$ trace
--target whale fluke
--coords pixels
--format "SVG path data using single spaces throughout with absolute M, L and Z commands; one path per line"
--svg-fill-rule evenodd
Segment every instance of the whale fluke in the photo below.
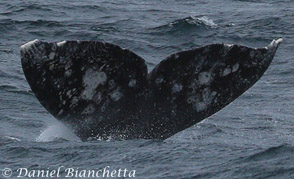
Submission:
M 106 139 L 109 137 L 123 139 L 141 138 L 148 139 L 165 139 L 199 122 L 217 112 L 237 98 L 255 83 L 263 74 L 269 66 L 282 39 L 274 40 L 269 46 L 262 48 L 251 48 L 239 45 L 215 44 L 173 54 L 162 61 L 148 74 L 144 60 L 133 52 L 109 43 L 90 41 L 67 41 L 50 43 L 35 40 L 26 44 L 21 47 L 21 57 L 22 67 L 26 78 L 33 92 L 43 106 L 56 118 L 72 126 L 75 133 L 83 139 L 94 138 Z

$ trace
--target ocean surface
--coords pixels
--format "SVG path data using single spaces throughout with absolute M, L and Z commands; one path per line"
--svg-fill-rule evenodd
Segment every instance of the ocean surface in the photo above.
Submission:
M 294 178 L 294 46 L 294 1 L 290 0 L 188 0 L 184 1 L 168 0 L 87 0 L 83 1 L 77 0 L 66 1 L 62 0 L 0 0 L 0 174 L 0 178 L 4 178 L 3 174 L 8 174 L 7 167 L 12 170 L 12 178 L 16 178 L 19 173 L 18 168 L 25 168 L 29 171 L 41 169 L 51 171 L 63 166 L 60 178 L 65 177 L 67 167 L 77 170 L 95 170 L 107 168 L 110 172 L 119 169 L 135 170 L 136 178 L 244 178 Z M 94 141 L 82 142 L 67 128 L 60 123 L 42 107 L 30 89 L 22 70 L 20 60 L 20 45 L 35 39 L 47 41 L 80 40 L 93 40 L 109 42 L 129 49 L 145 59 L 150 70 L 163 59 L 173 53 L 213 43 L 241 44 L 252 47 L 263 47 L 279 37 L 284 39 L 271 65 L 263 77 L 251 88 L 239 98 L 219 112 L 203 121 L 163 141 L 157 140 Z

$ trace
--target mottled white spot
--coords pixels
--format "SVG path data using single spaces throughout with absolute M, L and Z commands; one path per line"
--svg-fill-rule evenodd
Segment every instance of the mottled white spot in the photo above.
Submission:
M 112 100 L 115 101 L 117 101 L 124 95 L 117 89 L 113 91 L 110 95 Z
M 65 70 L 68 70 L 72 65 L 72 61 L 70 60 L 66 63 L 65 68 Z
M 183 87 L 181 84 L 174 84 L 172 88 L 172 93 L 176 93 L 181 91 Z
M 79 99 L 79 98 L 75 96 L 75 97 L 72 98 L 70 107 L 74 107 L 78 105 Z
M 21 46 L 21 51 L 24 52 L 30 49 L 31 49 L 32 46 L 36 44 L 35 43 L 41 42 L 37 39 L 34 40 L 29 42 Z
M 212 94 L 213 97 L 216 96 L 217 92 L 213 91 Z
M 63 109 L 61 109 L 57 115 L 58 116 L 62 115 L 63 111 Z
M 206 105 L 210 105 L 212 101 L 214 96 L 212 94 L 209 88 L 205 88 L 202 93 L 202 99 L 204 100 L 202 100 Z
M 106 106 L 104 105 L 100 108 L 101 112 L 105 112 L 106 108 Z
M 72 93 L 70 89 L 69 92 L 68 90 L 66 94 L 70 99 L 72 97 Z
M 53 44 L 51 49 L 53 50 L 51 51 L 55 51 L 57 48 L 56 44 Z
M 200 101 L 197 99 L 200 98 L 196 95 L 194 96 L 189 96 L 187 100 L 188 105 L 189 104 L 192 104 L 196 102 L 196 101 Z
M 207 104 L 203 102 L 198 102 L 193 105 L 193 109 L 197 111 L 198 112 L 200 112 L 206 109 L 207 108 Z
M 49 55 L 49 59 L 52 60 L 54 59 L 55 55 L 54 51 L 53 53 L 52 51 Z
M 110 80 L 108 83 L 109 85 L 109 89 L 114 89 L 115 85 L 115 84 L 114 80 Z
M 155 83 L 158 84 L 162 83 L 164 80 L 162 77 L 158 77 L 160 78 L 156 78 Z
M 194 73 L 196 74 L 200 72 L 201 68 L 200 66 L 196 66 Z
M 199 74 L 198 80 L 200 85 L 202 85 L 209 84 L 212 79 L 210 78 L 212 78 L 210 73 L 208 72 L 203 72 Z
M 83 78 L 83 84 L 85 88 L 82 94 L 82 98 L 84 99 L 88 99 L 88 100 L 92 99 L 93 96 L 95 92 L 95 90 L 100 84 L 104 84 L 106 82 L 107 78 L 106 74 L 103 72 L 99 72 L 95 71 L 92 69 L 88 69 L 85 74 Z
M 95 120 L 94 119 L 92 116 L 89 116 L 85 118 L 82 124 L 82 126 L 88 126 L 93 125 Z M 93 133 L 93 130 L 92 131 Z
M 223 76 L 226 76 L 231 73 L 231 68 L 228 67 L 224 69 L 226 70 L 223 71 Z
M 52 71 L 54 70 L 54 64 L 52 64 L 49 66 L 49 70 Z
M 239 64 L 237 62 L 232 68 L 232 72 L 236 72 L 239 68 Z
M 95 112 L 95 108 L 94 105 L 91 104 L 89 105 L 83 110 L 81 114 L 91 114 Z
M 134 79 L 130 80 L 128 86 L 130 87 L 134 87 L 136 85 L 136 81 L 137 80 Z
M 206 108 L 212 104 L 217 93 L 215 91 L 211 92 L 212 91 L 208 88 L 205 88 L 202 92 L 202 93 L 192 96 L 190 96 L 188 97 L 187 102 L 188 104 L 192 104 L 193 109 L 197 111 L 198 112 L 208 109 Z
M 250 58 L 254 58 L 255 53 L 254 53 L 253 49 L 251 52 L 250 50 Z
M 96 94 L 95 94 L 93 99 L 96 104 L 99 104 L 101 102 L 102 98 L 101 93 L 99 92 Z
M 64 74 L 66 78 L 67 77 L 68 77 L 72 75 L 72 70 L 70 69 L 68 70 L 66 70 Z
M 59 45 L 59 47 L 64 45 L 66 42 L 67 41 L 60 41 L 62 42 L 58 42 L 57 45 L 58 47 Z

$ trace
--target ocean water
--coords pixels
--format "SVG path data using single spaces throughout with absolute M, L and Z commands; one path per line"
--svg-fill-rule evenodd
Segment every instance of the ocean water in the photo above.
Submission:
M 12 170 L 12 178 L 16 178 L 19 173 L 19 168 L 25 168 L 29 171 L 38 170 L 54 171 L 63 166 L 60 178 L 64 178 L 67 174 L 65 169 L 72 168 L 76 171 L 106 169 L 113 172 L 121 168 L 135 171 L 136 178 L 272 178 L 294 178 L 294 61 L 293 57 L 294 43 L 294 0 L 199 0 L 195 1 L 157 0 L 88 0 L 82 1 L 10 0 L 0 0 L 0 151 L 0 178 L 4 178 L 7 168 Z M 279 36 L 285 38 L 271 65 L 265 74 L 253 87 L 224 109 L 200 123 L 163 141 L 158 140 L 94 141 L 82 142 L 66 127 L 49 114 L 40 104 L 30 89 L 22 71 L 20 61 L 20 45 L 35 39 L 47 41 L 80 40 L 93 40 L 110 42 L 131 50 L 146 60 L 149 71 L 169 54 L 213 43 L 241 44 L 252 47 L 264 47 Z M 78 171 L 80 178 L 86 178 Z

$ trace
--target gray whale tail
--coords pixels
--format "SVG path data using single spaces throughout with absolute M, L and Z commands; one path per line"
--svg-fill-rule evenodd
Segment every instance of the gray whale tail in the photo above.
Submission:
M 282 39 L 274 40 L 266 48 L 251 48 L 239 45 L 215 44 L 173 54 L 162 61 L 148 74 L 144 59 L 134 53 L 113 44 L 93 41 L 68 41 L 47 43 L 37 40 L 31 41 L 21 47 L 21 57 L 22 67 L 26 78 L 33 92 L 42 105 L 56 118 L 72 126 L 76 134 L 83 139 L 94 138 L 106 139 L 109 137 L 123 139 L 141 138 L 148 139 L 165 139 L 199 122 L 220 110 L 237 98 L 258 81 L 269 66 Z

